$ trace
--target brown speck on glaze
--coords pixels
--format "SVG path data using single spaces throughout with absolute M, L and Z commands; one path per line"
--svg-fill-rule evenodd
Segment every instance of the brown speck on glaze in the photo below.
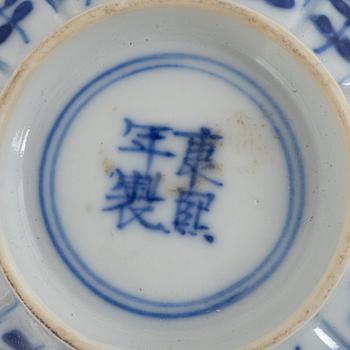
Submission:
M 115 168 L 115 166 L 114 162 L 110 161 L 108 158 L 104 157 L 102 161 L 102 165 L 104 173 L 108 176 L 110 175 Z
M 214 169 L 213 169 L 216 174 L 222 175 L 223 173 L 224 168 L 224 164 L 222 163 L 217 163 L 214 165 Z

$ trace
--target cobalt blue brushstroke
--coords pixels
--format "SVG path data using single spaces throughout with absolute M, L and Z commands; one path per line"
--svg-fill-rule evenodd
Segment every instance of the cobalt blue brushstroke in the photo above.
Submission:
M 37 350 L 38 348 L 39 347 L 34 348 L 26 337 L 21 331 L 17 329 L 14 329 L 10 331 L 3 334 L 2 337 L 3 342 L 7 345 L 12 349 L 17 350 Z M 41 349 L 44 347 L 40 347 Z
M 335 7 L 337 11 L 349 19 L 350 17 L 350 6 L 342 0 L 329 0 L 334 7 Z
M 113 211 L 118 211 L 118 222 L 116 227 L 121 230 L 136 220 L 140 225 L 148 230 L 166 233 L 167 234 L 171 232 L 160 222 L 153 223 L 144 218 L 144 215 L 151 212 L 154 212 L 154 205 L 159 202 L 164 201 L 164 199 L 157 194 L 159 182 L 161 178 L 161 174 L 157 172 L 154 177 L 148 173 L 144 174 L 136 170 L 129 174 L 125 174 L 121 169 L 117 168 L 114 172 L 114 174 L 117 178 L 117 182 L 113 186 L 111 193 L 105 196 L 105 199 L 113 203 L 103 208 L 102 211 L 108 212 Z M 131 215 L 124 215 L 127 211 L 131 211 Z M 141 190 L 137 184 L 141 184 Z M 117 193 L 121 190 L 122 194 Z M 141 210 L 142 204 L 144 204 L 143 208 Z
M 314 49 L 314 53 L 321 54 L 334 45 L 339 54 L 346 60 L 350 61 L 350 43 L 347 37 L 343 38 L 343 36 L 349 27 L 350 25 L 350 21 L 346 21 L 338 32 L 335 31 L 333 26 L 331 22 L 327 16 L 324 15 L 312 16 L 310 18 L 315 25 L 319 32 L 328 39 L 323 45 L 318 48 Z
M 6 24 L 1 26 L 0 27 L 0 45 L 8 39 L 13 30 L 12 29 L 16 30 L 18 32 L 24 43 L 29 43 L 29 39 L 26 33 L 21 27 L 19 24 L 17 24 L 10 30 L 7 28 L 12 27 L 8 24 Z M 10 18 L 3 13 L 0 8 L 0 17 L 6 20 L 10 20 Z M 9 35 L 7 32 L 9 32 L 10 31 Z
M 141 124 L 133 122 L 130 118 L 124 118 L 125 128 L 123 136 L 131 138 L 130 142 L 118 147 L 119 152 L 129 152 L 133 154 L 141 154 L 146 157 L 145 171 L 135 170 L 126 174 L 121 168 L 116 168 L 110 176 L 116 178 L 114 184 L 105 198 L 110 204 L 104 207 L 103 211 L 117 211 L 117 229 L 122 229 L 136 221 L 140 225 L 148 230 L 153 231 L 162 232 L 167 234 L 171 231 L 160 222 L 155 223 L 148 220 L 144 217 L 155 211 L 155 205 L 165 200 L 157 194 L 161 178 L 161 173 L 152 174 L 151 170 L 155 157 L 173 158 L 175 154 L 167 150 L 158 148 L 158 142 L 163 141 L 172 129 L 169 127 L 162 125 Z
M 316 15 L 310 16 L 311 21 L 314 23 L 317 29 L 327 40 L 323 45 L 313 50 L 318 54 L 322 53 L 331 47 L 334 46 L 337 51 L 340 55 L 342 57 L 348 61 L 350 61 L 350 41 L 348 37 L 343 37 L 350 25 L 350 7 L 347 3 L 342 0 L 329 0 L 332 5 L 339 13 L 345 17 L 345 21 L 339 31 L 335 30 L 329 18 L 325 15 Z
M 194 156 L 190 154 L 186 154 L 179 169 L 176 174 L 179 176 L 185 175 L 189 168 L 191 173 L 189 186 L 192 190 L 196 185 L 198 177 L 203 177 L 207 181 L 217 186 L 224 186 L 221 182 L 210 178 L 206 176 L 199 171 L 199 164 L 188 164 L 188 162 L 193 163 L 193 159 L 197 162 L 204 162 L 202 169 L 208 169 L 214 166 L 212 158 L 213 154 L 209 154 L 215 151 L 215 146 L 206 156 L 197 154 Z M 194 143 L 202 146 L 198 149 L 198 145 L 195 149 L 195 153 L 202 152 L 207 149 L 207 152 L 210 145 L 209 140 L 212 143 L 223 138 L 221 135 L 212 134 L 210 129 L 202 127 L 199 133 L 194 132 L 174 131 L 173 134 L 178 137 L 183 137 L 188 138 L 188 142 L 187 146 L 186 153 L 190 151 L 191 147 L 189 146 Z M 197 143 L 193 142 L 197 139 Z
M 16 3 L 18 0 L 5 0 L 4 3 L 4 8 L 9 7 Z
M 257 288 L 275 271 L 291 247 L 299 228 L 304 206 L 304 190 L 305 185 L 303 164 L 300 151 L 290 126 L 279 107 L 257 84 L 248 77 L 234 68 L 212 59 L 194 55 L 178 54 L 160 54 L 132 60 L 115 67 L 98 76 L 79 91 L 65 108 L 56 121 L 49 135 L 43 152 L 42 161 L 40 166 L 39 187 L 40 204 L 42 209 L 45 224 L 53 244 L 63 260 L 81 282 L 85 284 L 89 289 L 106 301 L 121 308 L 144 316 L 164 318 L 171 318 L 188 317 L 214 311 L 218 308 L 224 307 L 246 296 Z M 288 215 L 280 237 L 271 251 L 261 264 L 256 269 L 236 283 L 212 296 L 195 301 L 184 303 L 156 302 L 139 298 L 123 292 L 111 286 L 93 273 L 75 253 L 64 232 L 59 219 L 55 201 L 51 204 L 55 221 L 66 248 L 83 271 L 93 277 L 96 282 L 127 299 L 149 305 L 169 308 L 174 307 L 200 305 L 202 308 L 177 313 L 161 312 L 156 312 L 135 308 L 115 300 L 97 288 L 82 276 L 76 267 L 61 250 L 51 227 L 46 210 L 44 191 L 44 177 L 45 165 L 48 155 L 48 150 L 54 136 L 55 132 L 65 115 L 74 104 L 85 93 L 95 84 L 103 78 L 116 71 L 136 63 L 144 63 L 153 60 L 167 59 L 178 59 L 185 58 L 213 64 L 228 70 L 244 79 L 260 92 L 271 104 L 279 116 L 281 121 L 289 134 L 292 135 L 291 141 L 296 159 L 301 189 L 297 213 L 290 206 L 295 197 L 294 186 L 294 172 L 285 141 L 268 112 L 251 96 L 227 78 L 212 72 L 192 66 L 173 64 L 154 65 L 132 71 L 121 76 L 95 91 L 81 104 L 63 130 L 63 134 L 59 137 L 58 144 L 62 143 L 65 134 L 68 130 L 74 119 L 92 98 L 112 84 L 133 75 L 143 72 L 162 69 L 185 69 L 208 74 L 233 86 L 252 100 L 270 122 L 275 133 L 280 141 L 286 160 L 289 177 L 291 182 Z M 50 191 L 53 199 L 55 195 L 55 187 L 53 182 L 58 155 L 57 147 L 53 157 L 54 163 L 50 171 Z M 285 238 L 292 216 L 296 216 L 293 234 L 289 237 Z M 216 303 L 209 305 L 213 298 L 219 299 Z M 274 254 L 278 248 L 282 249 L 275 257 Z M 256 277 L 258 273 L 262 273 L 260 277 Z M 232 289 L 236 291 L 232 296 Z
M 4 11 L 8 9 L 8 8 L 16 3 L 12 1 L 6 2 L 0 9 L 0 17 L 4 18 L 7 22 L 0 26 L 0 44 L 4 43 L 10 36 L 15 29 L 21 36 L 24 43 L 28 43 L 29 39 L 24 30 L 19 26 L 19 22 L 25 18 L 31 13 L 33 9 L 33 5 L 32 1 L 28 0 L 22 2 L 16 7 L 11 16 L 6 15 Z
M 310 15 L 310 20 L 314 23 L 317 28 L 319 32 L 329 39 L 333 39 L 335 35 L 335 30 L 329 18 L 325 15 L 321 15 L 315 16 L 317 15 L 312 15 L 311 17 Z
M 58 12 L 58 7 L 56 1 L 57 0 L 45 0 L 52 8 L 55 12 Z
M 32 1 L 25 1 L 23 2 L 17 6 L 12 15 L 11 20 L 11 24 L 16 24 L 22 20 L 33 10 L 33 6 Z
M 86 0 L 85 2 L 85 6 L 90 6 L 92 2 L 92 0 Z
M 152 126 L 133 123 L 129 118 L 125 118 L 126 128 L 123 137 L 129 134 L 133 128 L 144 130 L 149 132 L 148 137 L 149 144 L 146 148 L 139 144 L 134 139 L 131 146 L 121 146 L 117 148 L 123 152 L 144 152 L 147 156 L 147 164 L 146 175 L 150 172 L 153 162 L 154 156 L 159 156 L 169 158 L 175 157 L 175 154 L 169 151 L 162 151 L 156 149 L 156 144 L 158 140 L 164 139 L 162 133 L 166 133 L 172 130 L 170 127 L 162 126 Z M 142 138 L 145 139 L 144 135 Z
M 208 225 L 203 224 L 201 218 L 204 212 L 209 212 L 212 204 L 215 198 L 215 194 L 210 192 L 203 192 L 197 188 L 197 181 L 199 177 L 206 180 L 209 184 L 221 187 L 222 183 L 204 174 L 203 169 L 211 169 L 215 166 L 213 157 L 216 149 L 216 142 L 224 138 L 221 135 L 215 134 L 207 127 L 202 127 L 197 131 L 182 131 L 176 130 L 172 133 L 178 137 L 187 138 L 187 143 L 186 150 L 180 166 L 177 172 L 177 176 L 189 176 L 189 182 L 187 188 L 178 188 L 178 196 L 176 200 L 176 204 L 175 217 L 173 222 L 174 230 L 182 235 L 198 236 L 202 234 L 207 243 L 213 243 L 215 239 L 213 235 L 209 233 L 210 229 Z
M 339 331 L 337 331 L 335 327 L 325 320 L 321 320 L 320 324 L 320 328 L 329 336 L 338 345 L 341 350 L 350 350 L 350 341 L 349 341 L 342 336 Z
M 295 0 L 265 0 L 265 2 L 273 6 L 284 9 L 290 9 L 294 7 L 295 5 Z

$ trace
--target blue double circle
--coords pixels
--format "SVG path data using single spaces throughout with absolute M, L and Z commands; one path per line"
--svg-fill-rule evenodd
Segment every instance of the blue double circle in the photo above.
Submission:
M 72 273 L 94 294 L 114 306 L 147 317 L 171 319 L 192 317 L 212 312 L 242 300 L 262 285 L 279 267 L 287 255 L 299 231 L 303 214 L 305 198 L 305 182 L 302 155 L 295 135 L 284 113 L 271 96 L 253 79 L 235 67 L 207 57 L 183 53 L 163 53 L 136 58 L 115 66 L 98 75 L 79 90 L 69 101 L 55 120 L 44 145 L 39 172 L 39 189 L 40 207 L 47 232 L 57 252 Z M 162 70 L 177 70 L 188 71 L 209 76 L 226 84 L 242 94 L 261 112 L 262 118 L 268 122 L 280 144 L 281 151 L 284 157 L 288 182 L 288 202 L 285 218 L 279 235 L 268 253 L 254 269 L 238 280 L 233 282 L 224 289 L 203 298 L 181 302 L 145 299 L 129 293 L 101 278 L 78 254 L 71 243 L 62 222 L 56 198 L 56 194 L 58 190 L 56 181 L 57 166 L 62 146 L 71 127 L 92 100 L 109 87 L 135 76 Z

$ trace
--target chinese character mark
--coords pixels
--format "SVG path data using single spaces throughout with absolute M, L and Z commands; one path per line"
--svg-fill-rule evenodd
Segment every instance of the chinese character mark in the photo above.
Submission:
M 131 145 L 119 147 L 119 151 L 141 154 L 146 156 L 145 172 L 134 171 L 130 174 L 126 174 L 120 169 L 116 169 L 111 175 L 115 180 L 115 184 L 112 188 L 110 193 L 106 196 L 106 200 L 112 203 L 112 204 L 104 208 L 104 211 L 118 211 L 118 219 L 117 228 L 122 229 L 136 221 L 145 228 L 151 230 L 160 231 L 166 233 L 171 232 L 161 223 L 152 223 L 149 218 L 150 215 L 154 210 L 155 203 L 164 201 L 164 199 L 157 194 L 161 176 L 159 172 L 152 174 L 152 167 L 155 157 L 173 158 L 175 154 L 169 151 L 165 151 L 157 147 L 159 142 L 163 141 L 171 129 L 164 126 L 137 124 L 128 118 L 124 118 L 125 130 L 123 136 L 131 136 Z
M 222 138 L 220 135 L 212 134 L 209 128 L 201 128 L 199 132 L 189 132 L 175 131 L 174 135 L 188 138 L 187 148 L 181 166 L 176 175 L 190 175 L 190 182 L 189 186 L 191 189 L 196 186 L 198 178 L 203 178 L 207 181 L 215 185 L 219 186 L 223 185 L 219 181 L 209 178 L 205 173 L 206 170 L 214 168 L 213 156 L 216 146 L 216 142 Z
M 178 189 L 178 197 L 176 203 L 176 210 L 174 222 L 174 229 L 182 235 L 188 234 L 194 236 L 202 233 L 205 240 L 210 243 L 213 243 L 215 239 L 213 235 L 209 233 L 209 227 L 201 223 L 201 217 L 204 212 L 209 212 L 211 204 L 215 198 L 214 194 L 210 192 L 199 192 L 197 188 L 199 179 L 203 179 L 211 184 L 215 186 L 222 186 L 222 183 L 208 176 L 206 173 L 215 168 L 215 166 L 213 158 L 217 142 L 222 139 L 222 136 L 212 133 L 210 129 L 202 127 L 199 132 L 192 132 L 174 131 L 175 136 L 187 138 L 187 146 L 182 163 L 177 173 L 178 176 L 189 176 L 189 184 L 187 189 Z
M 213 193 L 206 191 L 200 191 L 198 187 L 201 181 L 216 186 L 222 186 L 221 182 L 208 176 L 208 172 L 216 167 L 213 159 L 217 142 L 223 138 L 213 133 L 209 128 L 201 127 L 198 132 L 176 131 L 169 127 L 161 125 L 152 125 L 135 123 L 129 118 L 124 119 L 125 127 L 123 136 L 130 139 L 129 144 L 118 147 L 119 152 L 143 155 L 146 159 L 144 171 L 135 170 L 130 173 L 126 173 L 120 168 L 115 169 L 109 176 L 114 179 L 114 184 L 110 191 L 104 198 L 109 202 L 103 211 L 114 211 L 118 212 L 117 228 L 121 230 L 135 221 L 146 229 L 166 233 L 171 232 L 163 223 L 152 220 L 152 215 L 155 211 L 156 204 L 166 200 L 157 193 L 162 177 L 161 173 L 152 171 L 156 157 L 169 158 L 174 158 L 176 154 L 160 146 L 169 134 L 187 140 L 185 153 L 177 172 L 177 176 L 186 176 L 190 179 L 187 188 L 178 188 L 177 193 L 175 218 L 172 223 L 174 230 L 182 235 L 188 235 L 193 236 L 202 235 L 205 240 L 210 243 L 214 243 L 214 236 L 209 233 L 209 226 L 203 224 L 201 219 L 203 214 L 210 211 L 211 205 L 215 198 Z
M 154 177 L 134 170 L 133 173 L 128 175 L 124 174 L 121 169 L 116 169 L 111 176 L 116 178 L 116 183 L 113 187 L 110 194 L 106 196 L 107 201 L 114 203 L 104 209 L 104 211 L 118 211 L 119 215 L 117 225 L 118 229 L 122 229 L 134 221 L 138 222 L 144 227 L 150 230 L 157 230 L 166 233 L 171 232 L 160 223 L 153 224 L 145 218 L 149 214 L 154 212 L 154 203 L 163 201 L 164 199 L 157 195 L 157 190 L 161 176 L 158 172 Z
M 157 143 L 165 139 L 165 134 L 171 130 L 171 128 L 163 126 L 157 126 L 138 124 L 132 122 L 129 118 L 125 118 L 125 131 L 123 137 L 131 134 L 134 129 L 135 134 L 132 140 L 132 144 L 128 146 L 119 147 L 119 150 L 125 152 L 130 152 L 143 153 L 147 155 L 146 173 L 149 173 L 155 156 L 158 156 L 170 158 L 175 156 L 175 154 L 169 151 L 157 149 Z
M 199 233 L 204 232 L 203 237 L 210 243 L 214 243 L 214 237 L 207 233 L 209 227 L 201 222 L 201 216 L 204 211 L 209 212 L 211 203 L 213 202 L 215 195 L 211 193 L 203 193 L 190 190 L 186 191 L 179 189 L 178 192 L 178 197 L 176 201 L 176 212 L 174 222 L 174 227 L 176 231 L 183 235 L 190 234 L 188 235 L 197 236 Z

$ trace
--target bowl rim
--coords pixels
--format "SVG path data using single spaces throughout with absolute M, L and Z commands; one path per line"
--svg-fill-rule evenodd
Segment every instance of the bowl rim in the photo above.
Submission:
M 261 14 L 242 5 L 222 0 L 125 0 L 115 1 L 97 6 L 71 19 L 41 42 L 22 62 L 14 73 L 1 93 L 0 100 L 0 141 L 3 134 L 6 123 L 11 114 L 11 107 L 15 104 L 25 82 L 29 79 L 31 74 L 50 53 L 66 39 L 83 30 L 108 18 L 132 11 L 158 7 L 189 8 L 210 11 L 229 17 L 233 20 L 240 21 L 262 33 L 284 49 L 310 73 L 310 77 L 317 83 L 335 115 L 341 129 L 349 167 L 350 167 L 350 107 L 342 91 L 334 79 L 313 52 L 304 45 L 292 34 L 278 24 Z M 240 349 L 249 350 L 258 350 L 268 349 L 276 346 L 299 329 L 318 312 L 343 275 L 346 265 L 350 258 L 350 193 L 348 193 L 348 205 L 343 228 L 336 251 L 328 267 L 318 285 L 300 307 L 275 329 L 249 344 L 245 345 Z M 58 338 L 68 345 L 77 350 L 102 350 L 103 345 L 95 343 L 68 327 L 51 312 L 46 309 L 26 288 L 15 268 L 7 251 L 3 233 L 0 231 L 0 265 L 7 280 L 15 293 L 27 309 L 49 330 Z

